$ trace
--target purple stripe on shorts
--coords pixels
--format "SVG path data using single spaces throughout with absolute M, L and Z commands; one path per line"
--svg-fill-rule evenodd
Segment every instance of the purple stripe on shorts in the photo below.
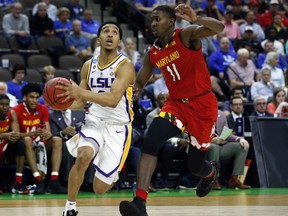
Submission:
M 123 154 L 122 155 L 121 159 L 119 163 L 111 172 L 107 173 L 106 173 L 97 166 L 94 163 L 93 166 L 95 170 L 96 170 L 103 175 L 103 176 L 108 177 L 116 171 L 117 171 L 119 167 L 122 160 Z M 125 134 L 125 138 L 123 146 L 123 152 L 124 154 L 124 150 L 127 142 L 128 136 L 128 128 L 126 124 L 125 126 L 125 130 L 126 130 Z

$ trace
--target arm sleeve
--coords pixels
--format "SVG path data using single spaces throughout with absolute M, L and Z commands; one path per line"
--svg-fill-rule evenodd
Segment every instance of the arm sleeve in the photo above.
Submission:
M 5 34 L 10 35 L 17 33 L 15 32 L 17 31 L 13 30 L 9 22 L 9 18 L 8 16 L 4 16 L 3 21 L 3 25 L 2 23 L 3 30 Z
M 23 18 L 24 22 L 24 29 L 22 29 L 26 32 L 30 34 L 29 21 L 28 17 L 26 15 L 22 17 L 25 17 Z

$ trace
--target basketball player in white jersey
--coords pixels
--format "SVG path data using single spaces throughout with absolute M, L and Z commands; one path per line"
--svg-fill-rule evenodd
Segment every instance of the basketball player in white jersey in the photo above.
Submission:
M 76 210 L 76 200 L 79 189 L 83 181 L 85 172 L 92 159 L 95 172 L 93 184 L 94 191 L 98 194 L 102 194 L 109 190 L 118 179 L 118 174 L 122 167 L 126 159 L 130 146 L 132 127 L 131 123 L 133 119 L 132 102 L 132 90 L 135 78 L 134 65 L 130 60 L 117 52 L 117 47 L 121 43 L 122 31 L 117 23 L 111 22 L 105 22 L 99 29 L 98 34 L 98 38 L 101 48 L 100 54 L 85 62 L 81 70 L 81 81 L 79 87 L 75 83 L 71 84 L 60 83 L 57 87 L 66 90 L 66 93 L 57 95 L 60 97 L 66 96 L 75 100 L 69 109 L 83 109 L 87 101 L 92 103 L 85 117 L 85 122 L 79 133 L 69 140 L 67 144 L 68 149 L 71 154 L 76 157 L 76 161 L 69 174 L 68 187 L 68 198 L 63 216 L 74 216 L 78 214 Z

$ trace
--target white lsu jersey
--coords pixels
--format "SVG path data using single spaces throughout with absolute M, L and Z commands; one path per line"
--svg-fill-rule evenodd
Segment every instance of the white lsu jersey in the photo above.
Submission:
M 91 107 L 89 107 L 89 113 L 87 113 L 86 118 L 92 115 L 91 117 L 97 117 L 105 121 L 118 124 L 125 124 L 133 122 L 133 109 L 132 111 L 133 101 L 132 97 L 133 95 L 133 84 L 130 84 L 126 90 L 118 104 L 115 108 L 107 107 L 98 104 L 92 103 Z M 104 67 L 100 67 L 98 63 L 98 56 L 94 56 L 91 61 L 88 74 L 87 75 L 87 82 L 92 92 L 99 93 L 109 92 L 110 90 L 119 66 L 128 59 L 128 58 L 120 54 L 112 62 Z

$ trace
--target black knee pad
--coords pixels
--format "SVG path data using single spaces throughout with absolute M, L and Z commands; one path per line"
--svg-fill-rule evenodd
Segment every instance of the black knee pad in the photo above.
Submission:
M 152 122 L 149 128 L 146 136 L 144 140 L 142 148 L 142 152 L 145 153 L 155 156 L 157 156 L 158 153 L 161 148 L 169 138 L 176 136 L 181 134 L 181 130 L 178 128 L 173 124 L 167 120 L 160 117 L 156 117 Z

